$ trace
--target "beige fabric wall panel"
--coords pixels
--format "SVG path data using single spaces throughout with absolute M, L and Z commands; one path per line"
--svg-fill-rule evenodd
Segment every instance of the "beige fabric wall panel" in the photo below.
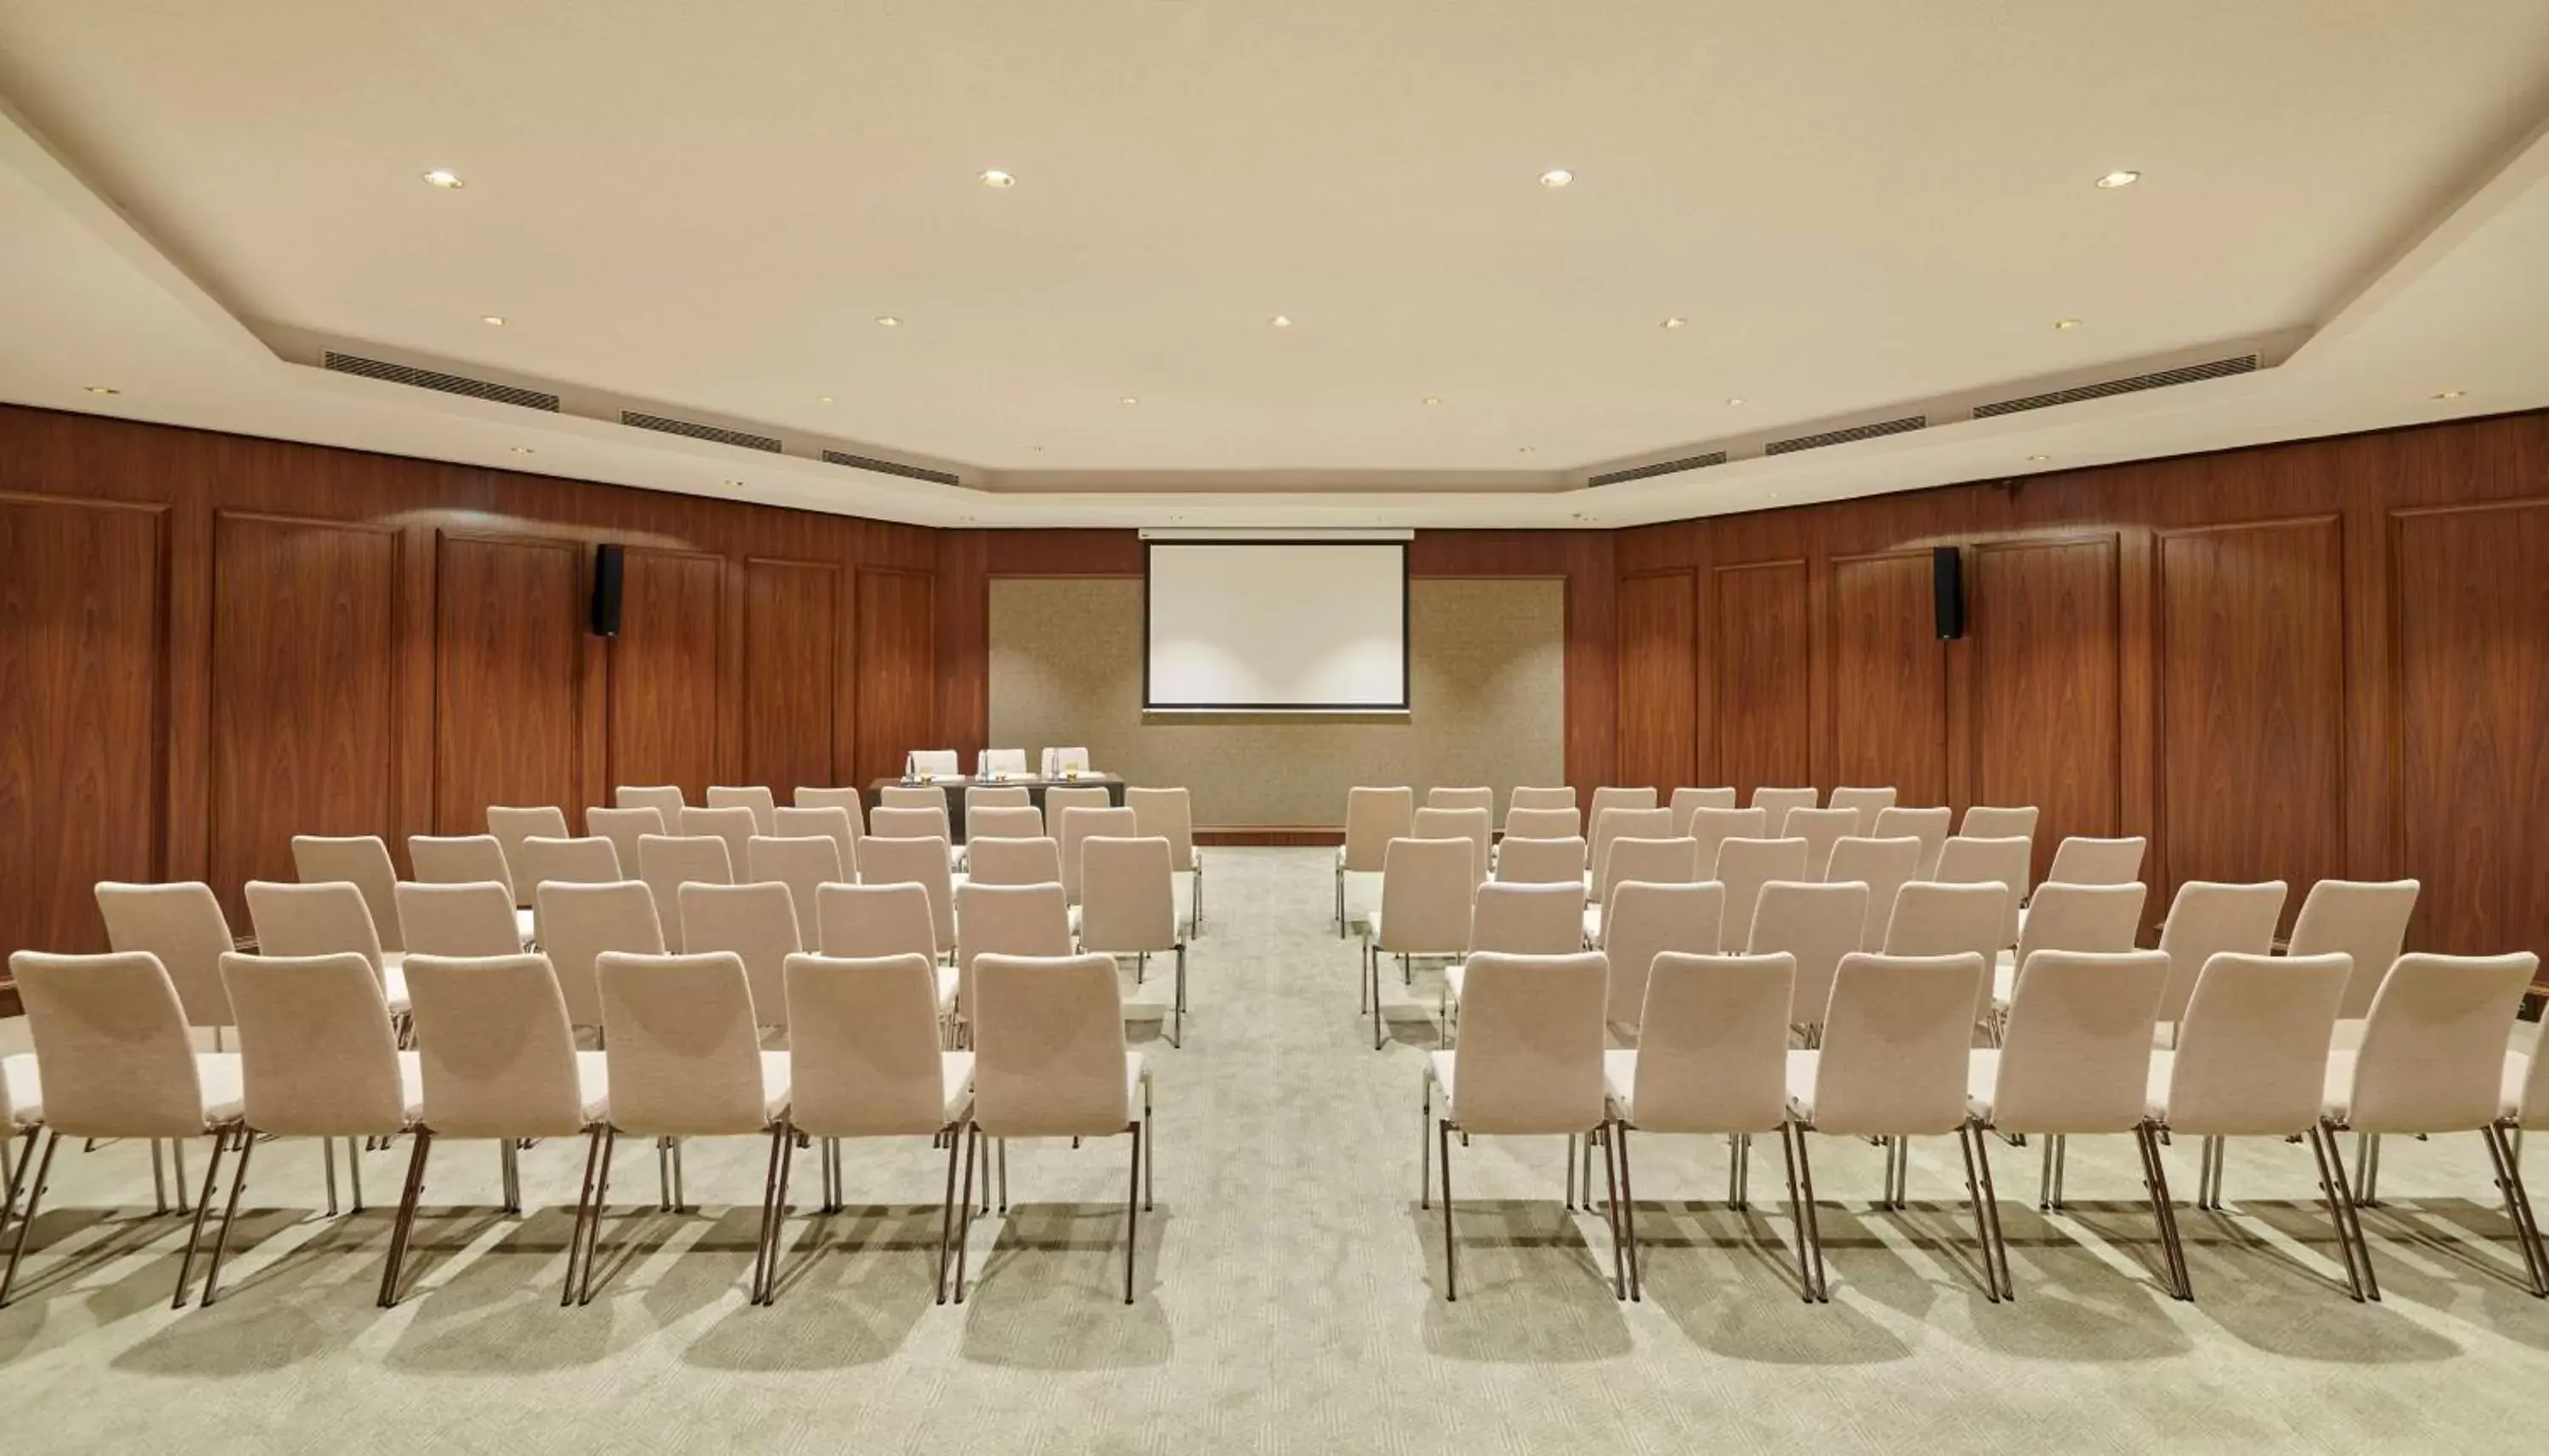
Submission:
M 1139 784 L 1187 786 L 1198 828 L 1333 828 L 1341 823 L 1347 789 L 1356 784 L 1489 784 L 1498 790 L 1498 814 L 1512 785 L 1563 783 L 1564 585 L 1554 579 L 1417 579 L 1410 584 L 1410 714 L 1404 721 L 1145 719 L 1142 707 L 1143 584 L 1129 579 L 993 578 L 990 583 L 989 714 L 991 744 L 1035 751 L 1050 745 L 1087 745 L 1095 766 Z

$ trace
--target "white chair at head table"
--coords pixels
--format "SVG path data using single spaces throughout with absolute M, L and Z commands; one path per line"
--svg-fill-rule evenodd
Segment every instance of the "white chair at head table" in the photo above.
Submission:
M 1085 747 L 1047 747 L 1042 752 L 1040 769 L 1041 776 L 1049 779 L 1092 773 L 1088 749 Z
M 910 779 L 953 777 L 961 776 L 961 760 L 956 750 L 916 750 L 908 753 L 906 757 L 905 778 Z
M 984 749 L 978 755 L 977 777 L 989 780 L 1026 776 L 1027 768 L 1024 749 Z

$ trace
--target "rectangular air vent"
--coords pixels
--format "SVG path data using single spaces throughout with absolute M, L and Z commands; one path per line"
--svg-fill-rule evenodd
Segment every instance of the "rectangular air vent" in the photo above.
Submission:
M 560 399 L 556 395 L 328 350 L 323 354 L 323 365 L 326 370 L 552 412 L 560 410 Z
M 620 422 L 625 425 L 701 439 L 771 453 L 782 452 L 782 442 L 776 438 L 671 417 L 630 410 L 621 410 Z
M 950 486 L 961 485 L 960 478 L 952 473 L 835 450 L 825 449 L 820 456 L 827 463 L 879 473 Z
M 2148 373 L 2131 377 L 2038 394 L 1977 407 L 1972 413 L 1977 419 L 2199 381 L 2252 373 L 2258 368 L 2258 357 L 2254 353 Z
M 1916 430 L 1926 427 L 1926 416 L 1917 414 L 1883 421 L 1770 442 L 1763 447 L 1765 457 L 1830 446 Z
M 1726 451 L 1718 450 L 1698 455 L 1594 475 L 1587 480 L 1588 487 L 1601 487 L 1689 471 L 1724 464 L 1728 458 Z

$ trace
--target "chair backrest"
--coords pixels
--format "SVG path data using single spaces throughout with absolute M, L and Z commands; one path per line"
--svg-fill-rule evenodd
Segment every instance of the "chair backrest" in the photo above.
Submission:
M 934 961 L 942 950 L 927 891 L 918 883 L 887 884 L 826 884 L 816 892 L 819 954 L 835 958 L 862 959 L 916 954 Z
M 906 774 L 915 777 L 953 777 L 961 774 L 961 760 L 957 751 L 951 749 L 911 750 L 906 756 Z
M 1031 804 L 1017 805 L 969 805 L 967 813 L 967 836 L 969 846 L 988 840 L 1035 839 L 1045 837 L 1045 823 L 1042 811 Z
M 1379 872 L 1389 842 L 1408 836 L 1413 823 L 1414 797 L 1411 787 L 1384 787 L 1359 786 L 1349 789 L 1342 867 L 1352 872 Z
M 1665 884 L 1629 880 L 1616 885 L 1613 899 L 1606 904 L 1603 946 L 1610 971 L 1606 1015 L 1611 1022 L 1634 1029 L 1639 1025 L 1651 963 L 1661 954 L 1716 955 L 1720 949 L 1725 907 L 1725 887 L 1715 880 Z
M 882 839 L 871 837 L 862 842 L 860 874 L 862 885 L 915 884 L 921 887 L 927 900 L 933 925 L 933 943 L 940 948 L 952 949 L 956 943 L 956 915 L 946 841 L 938 839 Z
M 512 956 L 523 951 L 514 899 L 504 886 L 495 883 L 437 884 L 403 881 L 396 886 L 398 914 L 409 953 L 467 958 Z
M 1053 785 L 1044 790 L 1044 807 L 1048 825 L 1058 832 L 1062 815 L 1072 809 L 1101 810 L 1115 807 L 1105 788 L 1092 785 Z
M 686 808 L 681 815 L 681 836 L 692 838 L 712 836 L 725 842 L 729 867 L 738 868 L 748 863 L 749 840 L 764 831 L 752 808 L 737 806 L 716 807 Z
M 991 1137 L 1103 1137 L 1125 1132 L 1135 1117 L 1125 1047 L 1122 998 L 1115 959 L 1100 954 L 1047 957 L 990 954 L 979 958 L 973 968 L 976 983 L 968 1001 L 975 1052 L 975 1124 Z
M 2238 884 L 2191 880 L 2180 885 L 2158 938 L 2158 948 L 2171 956 L 2171 973 L 2157 1020 L 2170 1023 L 2182 1019 L 2201 973 L 2214 956 L 2224 953 L 2265 956 L 2270 951 L 2288 887 L 2281 881 Z
M 683 954 L 694 956 L 719 952 L 733 953 L 743 963 L 760 1025 L 785 1026 L 784 968 L 788 956 L 803 950 L 790 890 L 783 882 L 767 881 L 727 885 L 685 883 L 679 891 L 684 932 Z
M 1590 845 L 1592 886 L 1597 900 L 1607 893 L 1606 885 L 1611 881 L 1608 864 L 1611 848 L 1618 841 L 1624 839 L 1668 840 L 1676 838 L 1672 829 L 1673 814 L 1669 808 L 1614 808 L 1596 810 Z
M 188 1037 L 189 1016 L 158 957 L 142 950 L 76 956 L 20 951 L 9 959 L 43 1080 L 44 1113 L 47 1126 L 62 1136 L 85 1138 L 196 1137 L 206 1130 L 197 1059 Z M 226 988 L 222 993 L 223 1024 L 230 1024 Z
M 684 790 L 678 785 L 614 786 L 613 803 L 619 808 L 652 808 L 661 816 L 665 834 L 679 831 L 681 812 L 685 806 Z
M 1050 778 L 1071 774 L 1091 773 L 1091 758 L 1087 748 L 1080 746 L 1066 747 L 1048 747 L 1043 750 L 1039 763 L 1041 775 Z
M 2142 837 L 2104 838 L 2068 836 L 2057 843 L 2044 881 L 2077 884 L 2123 884 L 2138 882 L 2146 842 Z
M 1816 807 L 1820 797 L 1818 791 L 1812 787 L 1756 786 L 1751 793 L 1750 806 L 1765 810 L 1769 820 L 1769 832 L 1772 837 L 1786 837 L 1784 826 L 1787 813 L 1794 809 Z
M 2004 906 L 2001 949 L 2015 945 L 2020 918 L 2018 909 L 2030 890 L 2031 845 L 2024 837 L 1978 838 L 1958 835 L 1944 842 L 1933 878 L 1941 883 L 2000 883 L 2010 890 Z
M 770 1122 L 754 1004 L 742 960 L 732 954 L 647 956 L 606 952 L 598 961 L 612 1126 L 621 1134 L 643 1137 L 742 1136 L 761 1132 Z
M 2287 954 L 2308 955 L 2341 952 L 2352 956 L 2352 968 L 2339 1014 L 2342 1019 L 2365 1016 L 2385 976 L 2398 959 L 2421 886 L 2414 878 L 2383 882 L 2323 879 L 2313 884 L 2293 924 Z
M 2038 810 L 2032 806 L 2002 807 L 1973 804 L 1966 809 L 1957 833 L 1966 838 L 1990 839 L 2018 837 L 2031 840 L 2038 820 Z
M 1750 956 L 1784 954 L 1791 957 L 1794 999 L 1788 1019 L 1800 1027 L 1820 1024 L 1829 1002 L 1833 978 L 1842 956 L 1859 951 L 1866 913 L 1867 885 L 1852 881 L 1839 882 L 1772 880 L 1762 886 L 1754 909 L 1746 950 Z
M 1835 844 L 1825 877 L 1830 882 L 1859 881 L 1868 887 L 1867 911 L 1860 946 L 1861 950 L 1880 951 L 1900 888 L 1917 872 L 1921 850 L 1920 841 L 1908 837 L 1892 839 L 1846 837 Z
M 1579 815 L 1572 805 L 1553 808 L 1533 808 L 1525 807 L 1508 809 L 1503 839 L 1508 843 L 1520 840 L 1560 840 L 1581 837 Z
M 851 838 L 863 837 L 865 830 L 865 809 L 859 788 L 851 786 L 800 786 L 794 790 L 793 805 L 800 809 L 841 809 L 849 817 Z
M 572 1025 L 601 1026 L 602 1007 L 597 976 L 598 956 L 609 952 L 661 956 L 668 945 L 652 888 L 642 880 L 626 880 L 602 886 L 551 882 L 535 889 L 535 931 L 542 953 L 548 957 Z M 678 908 L 672 916 L 678 929 Z
M 1721 847 L 1729 839 L 1770 839 L 1767 811 L 1762 809 L 1718 809 L 1700 806 L 1690 813 L 1687 830 L 1696 843 L 1699 872 L 1704 877 L 1716 877 Z
M 1082 845 L 1091 837 L 1133 838 L 1139 835 L 1138 819 L 1132 810 L 1124 808 L 1068 804 L 1060 810 L 1057 839 L 1062 859 L 1062 883 L 1071 903 L 1080 903 L 1082 896 Z
M 440 1138 L 573 1137 L 586 1127 L 571 1022 L 548 958 L 535 953 L 481 958 L 412 956 L 403 966 L 417 1030 L 425 1125 Z
M 1379 950 L 1393 955 L 1458 956 L 1466 950 L 1472 897 L 1479 884 L 1473 876 L 1473 847 L 1467 839 L 1405 839 L 1391 840 L 1383 857 Z
M 1872 837 L 1876 818 L 1881 811 L 1894 805 L 1897 799 L 1897 790 L 1891 787 L 1840 786 L 1833 789 L 1826 801 L 1829 808 L 1857 810 L 1860 815 L 1859 827 L 1849 832 L 1853 837 Z
M 2266 1136 L 2302 1133 L 2316 1123 L 2322 1110 L 2331 1039 L 2349 965 L 2346 956 L 2284 956 L 2222 951 L 2208 957 L 2179 1016 L 2166 1097 L 2169 1129 L 2190 1136 Z M 2499 1050 L 2489 1062 L 2501 1070 L 2503 1054 Z M 2169 978 L 2173 985 L 2179 970 L 2173 956 Z M 2164 998 L 2158 1019 L 2172 1020 Z
M 1616 885 L 1633 880 L 1653 883 L 1691 883 L 1704 878 L 1698 869 L 1696 842 L 1687 838 L 1614 838 L 1598 887 L 1601 903 L 1607 908 Z
M 397 873 L 385 841 L 375 836 L 325 836 L 295 835 L 291 841 L 296 876 L 304 883 L 338 881 L 354 883 L 366 903 L 385 952 L 403 951 L 395 893 Z
M 935 810 L 943 817 L 948 813 L 949 801 L 945 786 L 934 784 L 889 784 L 879 789 L 879 808 Z M 872 812 L 870 820 L 869 833 L 877 833 Z
M 968 844 L 969 880 L 976 883 L 1002 885 L 1045 883 L 1061 884 L 1062 863 L 1059 842 L 1049 837 L 1026 839 L 975 839 Z
M 2109 954 L 2133 951 L 2146 896 L 2141 884 L 2084 884 L 2049 881 L 2038 887 L 2019 938 L 2015 963 L 2024 966 L 2034 953 L 2042 951 Z
M 1022 748 L 985 748 L 978 753 L 977 773 L 981 776 L 1005 775 L 1023 776 L 1027 771 L 1026 751 Z
M 1191 796 L 1185 787 L 1127 787 L 1124 791 L 1124 807 L 1133 810 L 1141 837 L 1162 837 L 1170 840 L 1173 867 L 1180 872 L 1193 866 Z
M 461 883 L 494 882 L 513 890 L 512 877 L 501 841 L 490 835 L 458 836 L 419 836 L 409 838 L 410 859 L 415 881 L 426 883 Z
M 249 880 L 243 890 L 260 953 L 276 957 L 305 958 L 342 953 L 361 955 L 379 979 L 384 961 L 375 927 L 358 889 L 346 882 L 304 884 Z
M 614 842 L 605 837 L 553 838 L 535 836 L 524 839 L 517 851 L 513 864 L 518 882 L 530 892 L 541 882 L 612 883 L 625 877 Z
M 970 824 L 973 811 L 988 808 L 1010 808 L 1033 805 L 1034 799 L 1028 788 L 1021 784 L 990 784 L 978 783 L 967 787 L 964 801 Z
M 1604 1120 L 1603 1047 L 1608 975 L 1606 958 L 1599 951 L 1555 956 L 1512 956 L 1488 952 L 1467 958 L 1464 973 L 1454 1109 L 1464 1133 L 1539 1135 L 1583 1133 Z
M 1726 908 L 1720 950 L 1729 954 L 1745 951 L 1761 887 L 1772 880 L 1802 881 L 1806 878 L 1806 842 L 1801 839 L 1729 839 L 1720 846 L 1715 877 L 1726 887 Z
M 1934 957 L 1964 953 L 1977 954 L 1988 966 L 2000 951 L 2009 890 L 1997 881 L 1981 883 L 1946 883 L 1918 879 L 1901 886 L 1885 938 L 1885 954 L 1890 956 Z M 1986 975 L 1979 989 L 1973 1017 L 1979 1023 L 1989 1019 L 1991 980 Z
M 1577 796 L 1573 785 L 1540 786 L 1523 785 L 1512 788 L 1508 796 L 1508 817 L 1514 809 L 1574 809 L 1577 805 Z
M 1978 953 L 1925 957 L 1851 953 L 1837 967 L 1816 1066 L 1812 1103 L 1815 1128 L 1829 1134 L 1913 1136 L 1949 1133 L 1965 1121 L 1973 1006 L 1989 992 L 1988 959 Z
M 929 957 L 918 954 L 853 958 L 800 953 L 787 957 L 785 975 L 791 1067 L 791 1126 L 811 1137 L 924 1136 L 948 1124 L 948 1093 L 942 1063 L 933 967 Z
M 708 785 L 705 792 L 706 806 L 712 808 L 746 808 L 753 814 L 757 833 L 766 836 L 774 835 L 776 802 L 773 790 L 766 785 Z
M 1859 835 L 1862 821 L 1860 811 L 1851 807 L 1792 808 L 1787 815 L 1781 837 L 1803 839 L 1807 845 L 1807 876 L 1813 879 L 1825 879 L 1833 850 L 1841 838 Z
M 1550 883 L 1489 883 L 1480 885 L 1474 893 L 1467 949 L 1470 956 L 1488 952 L 1519 955 L 1554 956 L 1570 954 L 1582 949 L 1585 895 L 1581 881 Z
M 1417 810 L 1408 837 L 1421 839 L 1465 838 L 1472 844 L 1473 879 L 1481 882 L 1487 878 L 1492 838 L 1489 810 L 1474 807 L 1447 808 L 1430 807 Z
M 2167 976 L 2168 959 L 2162 953 L 2124 950 L 2107 953 L 2047 949 L 2034 952 L 2022 960 L 1997 1064 L 1992 1103 L 1995 1126 L 2011 1132 L 2049 1135 L 2118 1133 L 2140 1123 L 2146 1105 L 2153 1024 Z
M 349 953 L 302 956 L 226 954 L 221 967 L 238 1022 L 244 1120 L 256 1132 L 281 1136 L 396 1135 L 406 1129 L 407 1104 L 396 1042 L 378 973 L 361 956 Z
M 234 938 L 217 897 L 204 883 L 135 884 L 101 881 L 94 890 L 112 951 L 122 954 L 145 954 L 156 958 L 179 999 L 187 1026 L 215 1027 L 235 1025 L 219 968 L 220 956 L 234 949 Z
M 1425 807 L 1447 809 L 1484 809 L 1492 817 L 1494 806 L 1494 791 L 1490 786 L 1436 786 L 1429 788 Z
M 1587 864 L 1587 846 L 1582 838 L 1515 839 L 1508 835 L 1497 855 L 1494 877 L 1498 882 L 1537 883 L 1558 881 L 1584 882 Z
M 1119 955 L 1173 950 L 1178 944 L 1174 873 L 1177 866 L 1167 838 L 1092 836 L 1081 845 L 1083 883 L 1081 949 Z
M 683 945 L 679 890 L 684 883 L 731 884 L 734 880 L 734 869 L 739 858 L 724 837 L 711 835 L 693 836 L 640 837 L 639 875 L 651 891 L 667 949 Z
M 1785 1117 L 1787 1097 L 1785 1074 L 1796 969 L 1785 953 L 1725 956 L 1677 953 L 1659 954 L 1648 974 L 1631 1101 L 1636 1127 L 1647 1132 L 1695 1134 L 1767 1132 L 1779 1128 Z
M 974 964 L 985 954 L 1037 957 L 1064 957 L 1074 954 L 1068 905 L 1056 884 L 1013 886 L 979 885 L 969 882 L 957 887 L 958 904 L 956 948 L 960 976 L 959 1003 L 971 1017 Z
M 519 854 L 522 841 L 533 836 L 555 839 L 565 839 L 571 834 L 563 809 L 555 806 L 489 806 L 485 812 L 489 834 L 497 840 L 507 867 L 507 884 L 515 890 L 517 907 L 527 907 L 531 902 L 532 883 L 523 871 Z
M 638 865 L 640 837 L 648 835 L 663 836 L 671 834 L 675 826 L 665 820 L 660 810 L 650 806 L 638 806 L 611 808 L 597 806 L 586 809 L 588 834 L 609 840 L 614 847 L 621 877 L 633 876 Z
M 2495 1123 L 2502 1113 L 2506 1041 L 2521 1003 L 2540 965 L 2537 955 L 2517 953 L 2487 957 L 2412 953 L 2399 957 L 2376 992 L 2354 1062 L 2347 1121 L 2357 1132 L 2417 1134 L 2473 1131 Z
M 1603 814 L 1608 809 L 1652 809 L 1659 805 L 1658 793 L 1652 787 L 1606 785 L 1596 787 L 1586 807 L 1586 824 L 1597 830 Z
M 1684 786 L 1673 789 L 1669 802 L 1672 817 L 1672 833 L 1677 837 L 1691 833 L 1692 818 L 1697 810 L 1733 811 L 1739 807 L 1737 791 L 1731 787 Z
M 850 810 L 837 806 L 792 806 L 778 808 L 774 813 L 775 838 L 826 837 L 834 843 L 840 870 L 834 879 L 847 879 L 855 876 L 858 863 L 858 820 Z
M 827 835 L 776 838 L 755 837 L 749 844 L 747 873 L 752 881 L 782 883 L 789 891 L 801 948 L 818 944 L 816 894 L 820 885 L 845 881 L 848 877 L 837 842 Z
M 1933 875 L 1952 824 L 1952 810 L 1942 806 L 1928 807 L 1890 807 L 1878 811 L 1871 837 L 1883 839 L 1909 837 L 1919 842 L 1922 850 L 1914 878 L 1927 879 Z

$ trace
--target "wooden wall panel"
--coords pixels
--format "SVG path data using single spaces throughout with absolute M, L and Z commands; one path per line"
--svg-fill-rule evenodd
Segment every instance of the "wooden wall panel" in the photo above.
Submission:
M 11 944 L 62 951 L 106 950 L 92 889 L 98 879 L 149 880 L 160 866 L 158 746 L 163 728 L 164 518 L 160 509 L 72 500 L 0 495 L 0 926 Z
M 583 797 L 585 607 L 583 553 L 573 542 L 444 535 L 438 544 L 434 820 L 437 834 L 483 834 L 488 805 L 559 805 L 568 809 L 572 825 Z
M 1735 787 L 1745 803 L 1759 785 L 1793 786 L 1812 782 L 1810 728 L 1810 607 L 1806 560 L 1778 560 L 1716 568 L 1714 574 L 1717 763 L 1710 783 Z
M 401 589 L 400 534 L 390 527 L 223 511 L 214 520 L 211 707 L 210 878 L 236 925 L 247 924 L 240 888 L 249 878 L 297 879 L 290 842 L 295 834 L 371 834 L 383 837 L 402 865 L 406 859 L 393 805 L 398 739 L 395 646 Z
M 2121 821 L 2118 543 L 2114 536 L 1992 543 L 1975 550 L 1968 602 L 1975 675 L 1972 802 L 1999 805 L 2036 805 L 2041 811 L 2034 840 L 2035 875 L 2040 879 L 2061 837 L 2114 835 Z
M 691 804 L 704 802 L 706 786 L 721 780 L 718 742 L 722 698 L 719 666 L 723 629 L 722 595 L 726 562 L 715 555 L 631 548 L 625 552 L 620 632 L 608 642 L 609 670 L 608 778 L 612 785 L 678 784 Z
M 836 781 L 837 737 L 841 732 L 841 572 L 829 563 L 757 558 L 745 563 L 744 714 L 744 781 L 769 786 L 784 804 L 798 785 L 823 785 Z
M 1694 758 L 1694 703 L 1697 649 L 1694 574 L 1682 572 L 1622 578 L 1617 589 L 1617 660 L 1619 712 L 1615 783 L 1652 786 L 1665 795 L 1690 780 Z
M 1834 559 L 1831 566 L 1828 614 L 1834 704 L 1829 785 L 1894 786 L 1905 804 L 1947 803 L 1947 646 L 1936 638 L 1932 560 L 1927 550 Z
M 2333 515 L 2161 532 L 2158 543 L 2159 830 L 2150 876 L 2154 906 L 2164 906 L 2177 885 L 2191 879 L 2249 881 L 2280 878 L 2297 887 L 2286 907 L 2287 927 L 2311 882 L 2343 873 L 2345 690 L 2341 521 Z
M 856 782 L 899 774 L 908 751 L 942 746 L 936 736 L 934 578 L 931 574 L 871 569 L 859 572 L 856 614 L 858 679 Z

